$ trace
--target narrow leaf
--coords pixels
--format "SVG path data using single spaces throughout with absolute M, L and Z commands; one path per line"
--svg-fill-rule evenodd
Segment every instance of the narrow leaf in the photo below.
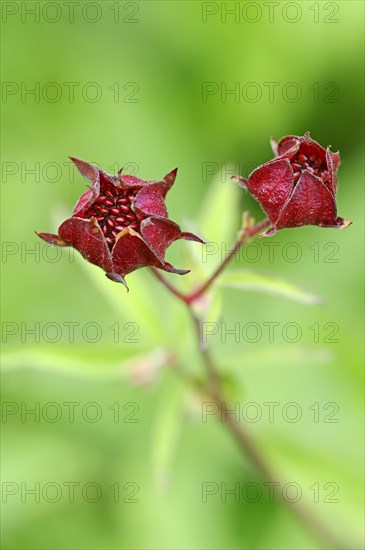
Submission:
M 127 370 L 136 356 L 130 354 L 142 352 L 136 343 L 133 348 L 128 350 L 127 346 L 121 346 L 117 344 L 101 345 L 71 344 L 73 345 L 57 343 L 57 347 L 53 344 L 43 345 L 38 344 L 12 348 L 2 353 L 2 366 L 4 372 L 26 368 L 31 369 L 51 372 L 68 377 L 83 378 L 89 378 L 96 377 L 102 379 L 120 379 L 127 374 Z M 139 360 L 144 355 L 138 355 Z
M 219 281 L 220 286 L 225 287 L 236 288 L 242 290 L 248 290 L 257 291 L 279 296 L 306 304 L 317 304 L 322 302 L 321 297 L 302 287 L 290 281 L 272 274 L 254 270 L 244 269 L 237 269 L 226 272 L 222 275 Z

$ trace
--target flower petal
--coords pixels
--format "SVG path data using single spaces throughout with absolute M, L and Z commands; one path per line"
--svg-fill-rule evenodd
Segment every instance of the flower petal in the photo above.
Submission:
M 335 197 L 337 190 L 338 183 L 337 176 L 337 170 L 340 163 L 340 157 L 339 152 L 335 153 L 332 152 L 328 146 L 326 153 L 326 159 L 328 170 L 328 174 L 329 178 L 328 183 L 328 187 L 331 191 L 334 197 Z
M 300 140 L 299 154 L 303 154 L 309 156 L 313 155 L 317 158 L 321 159 L 323 163 L 326 163 L 326 151 L 321 145 L 311 138 L 309 132 L 306 133 Z
M 134 208 L 137 213 L 148 215 L 154 215 L 166 218 L 168 214 L 164 200 L 166 194 L 164 182 L 158 182 L 158 183 L 150 185 L 141 189 L 137 194 L 134 203 Z
M 70 157 L 77 167 L 80 173 L 92 181 L 92 184 L 88 190 L 81 196 L 76 205 L 73 212 L 73 216 L 79 216 L 89 208 L 98 197 L 100 194 L 100 186 L 104 183 L 110 183 L 120 188 L 120 181 L 115 177 L 108 174 L 96 166 L 89 163 L 73 157 Z
M 35 233 L 46 242 L 51 245 L 59 246 L 61 247 L 65 247 L 70 246 L 69 244 L 64 241 L 57 235 L 52 234 L 48 233 L 36 232 Z
M 332 152 L 328 146 L 327 150 L 332 161 L 333 166 L 335 170 L 337 170 L 340 164 L 340 155 L 339 151 L 335 153 Z
M 287 159 L 280 158 L 269 162 L 261 166 L 252 173 L 245 184 L 249 190 L 259 203 L 267 214 L 271 222 L 275 224 L 285 203 L 292 191 L 294 183 L 292 167 Z
M 166 190 L 169 190 L 171 188 L 175 181 L 177 174 L 178 168 L 176 168 L 171 171 L 164 177 L 164 182 L 167 184 L 165 185 L 169 188 Z
M 88 209 L 95 201 L 98 197 L 100 193 L 100 171 L 97 169 L 95 169 L 93 183 L 91 187 L 80 197 L 77 203 L 74 208 L 73 215 L 77 216 Z
M 102 231 L 95 218 L 85 219 L 76 217 L 72 217 L 64 222 L 59 229 L 59 235 L 65 242 L 71 245 L 79 251 L 86 260 L 101 267 L 107 272 L 113 272 L 113 267 L 111 254 Z
M 300 143 L 303 138 L 302 138 L 298 136 L 290 135 L 291 136 L 286 136 L 279 141 L 276 145 L 276 153 L 273 147 L 273 149 L 276 156 L 281 156 L 288 152 L 289 151 L 294 147 L 300 145 Z
M 122 175 L 122 168 L 118 173 L 118 177 L 124 186 L 129 187 L 144 187 L 159 184 L 163 184 L 165 189 L 165 196 L 167 192 L 171 187 L 176 179 L 177 169 L 176 168 L 165 176 L 163 180 L 152 180 L 154 181 L 143 180 L 133 175 Z
M 204 240 L 201 239 L 201 238 L 190 232 L 181 232 L 181 234 L 180 238 L 187 240 L 194 241 L 198 242 L 202 244 L 206 244 Z
M 299 180 L 293 191 L 292 195 L 285 205 L 275 225 L 277 229 L 288 227 L 295 227 L 305 225 L 314 225 L 328 227 L 336 227 L 340 224 L 337 221 L 336 203 L 331 193 L 325 186 L 320 179 L 312 174 L 308 171 L 304 170 L 301 175 Z
M 127 228 L 120 232 L 116 239 L 116 242 L 112 250 L 113 272 L 123 277 L 127 274 L 135 270 L 145 266 L 149 266 L 162 267 L 161 262 L 144 240 L 140 234 L 129 228 Z
M 181 230 L 179 226 L 171 220 L 154 217 L 150 217 L 143 220 L 140 226 L 141 234 L 145 241 L 162 263 L 163 263 L 166 250 L 174 241 L 181 238 Z
M 278 155 L 281 157 L 289 157 L 293 153 L 299 152 L 308 155 L 314 154 L 315 156 L 320 158 L 324 161 L 326 160 L 325 153 L 325 149 L 318 143 L 310 137 L 310 133 L 306 132 L 304 136 L 286 136 L 280 140 L 277 146 Z
M 149 185 L 141 189 L 137 194 L 134 202 L 134 206 L 137 213 L 148 215 L 164 217 L 168 215 L 166 206 L 164 202 L 167 193 L 172 186 L 175 180 L 177 172 L 177 168 L 165 175 L 164 179 L 158 182 L 153 182 Z
M 112 273 L 106 273 L 106 277 L 115 282 L 122 283 L 126 288 L 129 293 L 129 288 L 124 278 L 120 275 L 114 272 Z
M 167 209 L 165 203 L 165 198 L 167 193 L 174 183 L 177 172 L 177 167 L 165 176 L 163 180 L 152 184 L 140 190 L 137 194 L 134 202 L 134 206 L 137 213 L 146 214 L 152 216 L 159 216 L 165 218 L 167 217 Z
M 270 237 L 274 235 L 277 231 L 275 227 L 272 227 L 263 232 L 264 233 L 259 234 L 259 238 L 266 237 Z
M 76 216 L 80 215 L 90 207 L 95 201 L 98 197 L 99 196 L 99 192 L 97 188 L 95 187 L 91 187 L 80 197 L 76 205 L 75 206 L 73 211 L 73 215 Z
M 238 175 L 234 175 L 236 176 L 231 176 L 231 180 L 238 184 L 240 187 L 247 190 L 248 188 L 248 181 L 244 178 Z
M 153 181 L 143 180 L 133 175 L 122 175 L 120 170 L 119 173 L 119 179 L 123 186 L 128 187 L 126 188 L 133 187 L 143 187 L 154 183 L 158 183 L 158 181 Z
M 193 240 L 203 243 L 196 235 L 186 232 L 182 232 L 179 226 L 170 220 L 153 217 L 149 217 L 141 222 L 141 233 L 145 241 L 156 255 L 163 265 L 161 269 L 178 274 L 186 274 L 191 270 L 184 270 L 175 268 L 164 260 L 166 249 L 175 241 L 179 239 Z
M 336 225 L 335 227 L 342 230 L 348 227 L 352 224 L 352 221 L 342 218 L 338 217 L 336 220 Z
M 77 158 L 73 157 L 69 157 L 70 159 L 75 165 L 81 174 L 88 179 L 93 182 L 95 179 L 99 171 L 98 167 L 92 164 Z
M 190 272 L 190 270 L 186 270 L 175 268 L 170 264 L 166 262 L 165 261 L 163 267 L 160 267 L 160 270 L 161 269 L 168 272 L 181 275 L 184 275 Z
M 270 140 L 270 144 L 275 157 L 279 156 L 278 155 L 278 144 L 275 139 L 271 137 Z

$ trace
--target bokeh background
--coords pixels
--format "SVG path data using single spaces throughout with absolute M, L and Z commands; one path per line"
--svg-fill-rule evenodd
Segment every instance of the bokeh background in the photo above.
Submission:
M 167 199 L 172 220 L 202 233 L 215 252 L 204 258 L 200 244 L 175 243 L 168 255 L 171 262 L 194 270 L 185 278 L 169 277 L 182 288 L 188 288 L 219 262 L 221 250 L 233 243 L 243 209 L 261 219 L 260 206 L 228 180 L 232 170 L 245 176 L 256 165 L 272 158 L 268 138 L 311 131 L 312 138 L 341 152 L 339 214 L 354 221 L 346 232 L 308 228 L 283 231 L 271 238 L 272 247 L 259 240 L 232 268 L 248 268 L 253 291 L 224 288 L 206 313 L 218 332 L 208 338 L 232 401 L 282 483 L 295 483 L 302 493 L 300 499 L 349 548 L 362 548 L 363 504 L 362 256 L 363 252 L 363 3 L 359 1 L 313 2 L 217 2 L 169 1 L 107 2 L 2 2 L 2 257 L 3 401 L 2 490 L 2 548 L 137 548 L 246 549 L 321 548 L 320 543 L 278 502 L 270 502 L 261 480 L 241 454 L 216 414 L 203 423 L 201 402 L 176 375 L 170 365 L 180 365 L 199 376 L 204 376 L 184 308 L 144 269 L 129 276 L 130 294 L 76 254 L 52 249 L 35 237 L 34 230 L 55 232 L 87 184 L 70 166 L 69 154 L 91 161 L 112 172 L 120 165 L 146 179 L 157 179 L 178 165 L 178 178 Z M 250 503 L 246 483 L 257 483 L 264 495 Z M 229 330 L 239 323 L 238 341 L 230 334 L 224 340 L 222 322 Z M 291 282 L 275 284 L 265 276 L 266 271 Z M 288 322 L 300 327 L 299 340 L 287 329 Z M 257 290 L 257 269 L 264 280 L 265 293 Z M 269 338 L 268 323 L 278 323 L 274 338 Z M 267 402 L 278 403 L 270 422 Z M 214 493 L 204 500 L 204 482 Z M 239 497 L 223 493 L 238 486 Z

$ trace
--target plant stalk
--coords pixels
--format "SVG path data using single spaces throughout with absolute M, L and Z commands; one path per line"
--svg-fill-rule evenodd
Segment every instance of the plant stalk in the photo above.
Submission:
M 200 354 L 207 374 L 208 388 L 200 388 L 195 381 L 185 372 L 183 378 L 199 392 L 209 396 L 218 406 L 226 422 L 225 423 L 245 457 L 249 459 L 255 468 L 265 480 L 271 483 L 278 498 L 292 513 L 301 524 L 312 533 L 323 548 L 344 550 L 348 548 L 347 542 L 341 541 L 323 525 L 310 508 L 298 502 L 294 502 L 284 499 L 280 490 L 281 485 L 264 454 L 259 449 L 249 433 L 242 424 L 236 422 L 228 411 L 220 381 L 219 375 L 208 347 L 202 340 L 202 323 L 195 313 L 192 306 L 193 302 L 206 292 L 220 274 L 224 270 L 240 249 L 242 245 L 246 244 L 250 239 L 270 225 L 270 221 L 266 219 L 254 226 L 243 228 L 234 246 L 225 259 L 212 274 L 203 285 L 189 294 L 184 294 L 177 289 L 155 268 L 151 269 L 156 278 L 177 298 L 186 305 L 194 329 Z

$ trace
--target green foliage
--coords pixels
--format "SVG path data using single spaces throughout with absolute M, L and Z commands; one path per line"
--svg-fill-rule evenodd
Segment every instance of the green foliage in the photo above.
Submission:
M 219 280 L 220 286 L 225 287 L 251 291 L 262 292 L 275 295 L 306 304 L 316 304 L 321 302 L 320 298 L 309 291 L 296 284 L 281 277 L 271 274 L 249 269 L 239 269 L 224 272 Z
M 279 421 L 269 422 L 268 417 L 247 426 L 282 478 L 302 485 L 305 502 L 333 530 L 345 529 L 349 548 L 362 548 L 362 439 L 363 267 L 360 256 L 363 249 L 363 91 L 358 81 L 363 65 L 363 2 L 300 2 L 301 19 L 294 23 L 285 20 L 296 8 L 285 2 L 275 6 L 275 21 L 268 21 L 268 6 L 260 3 L 262 17 L 255 23 L 243 19 L 242 13 L 254 17 L 245 2 L 227 3 L 226 10 L 239 4 L 240 18 L 228 14 L 223 22 L 221 2 L 99 2 L 103 17 L 93 23 L 80 16 L 82 7 L 75 4 L 75 21 L 69 22 L 66 2 L 58 2 L 63 17 L 52 24 L 52 2 L 38 22 L 33 14 L 22 21 L 22 9 L 42 9 L 43 2 L 2 3 L 18 12 L 3 19 L 2 81 L 20 86 L 2 105 L 3 143 L 2 227 L 5 246 L 13 245 L 14 254 L 3 255 L 3 354 L 2 401 L 19 406 L 19 412 L 6 418 L 3 426 L 2 481 L 29 484 L 54 482 L 101 483 L 104 496 L 95 504 L 78 497 L 72 504 L 64 496 L 57 502 L 28 498 L 22 503 L 19 492 L 3 504 L 2 546 L 7 549 L 58 548 L 166 548 L 319 549 L 317 542 L 277 503 L 222 500 L 219 493 L 202 503 L 202 482 L 225 483 L 230 488 L 257 480 L 216 416 L 202 423 L 200 396 L 189 394 L 190 415 L 186 415 L 186 398 L 181 380 L 173 378 L 167 358 L 150 384 L 138 388 L 128 374 L 137 363 L 153 363 L 151 352 L 176 355 L 188 372 L 204 377 L 184 307 L 166 293 L 145 269 L 126 278 L 131 291 L 106 279 L 102 271 L 64 249 L 58 258 L 35 237 L 34 230 L 55 232 L 65 210 L 68 215 L 86 183 L 79 175 L 69 176 L 68 154 L 87 159 L 109 169 L 128 164 L 142 177 L 158 179 L 178 165 L 177 183 L 167 197 L 169 213 L 184 229 L 195 231 L 217 247 L 213 255 L 196 243 L 185 243 L 189 256 L 181 262 L 182 242 L 170 247 L 176 265 L 193 270 L 186 277 L 168 276 L 172 284 L 194 289 L 214 269 L 234 243 L 243 210 L 249 210 L 259 222 L 263 214 L 253 199 L 229 180 L 228 168 L 243 175 L 272 156 L 268 138 L 311 131 L 312 137 L 341 151 L 338 200 L 340 215 L 355 221 L 345 232 L 307 228 L 280 232 L 269 240 L 275 244 L 273 262 L 262 240 L 256 242 L 261 256 L 256 262 L 239 253 L 230 271 L 196 307 L 200 314 L 220 330 L 208 341 L 219 364 L 227 395 L 241 406 L 251 403 L 279 402 Z M 228 327 L 278 322 L 278 340 L 236 341 L 231 335 L 223 342 L 221 322 Z M 99 404 L 103 418 L 93 424 L 77 413 L 75 423 L 67 420 L 65 403 Z M 64 414 L 58 423 L 19 414 L 22 402 L 30 409 L 50 403 L 58 404 Z M 339 484 L 339 503 L 314 501 L 310 485 Z M 22 94 L 21 88 L 29 90 L 57 82 L 63 93 L 57 102 Z M 281 413 L 286 403 L 298 402 L 304 415 L 297 423 L 285 422 Z M 297 343 L 282 342 L 282 327 L 295 321 L 304 334 Z M 82 328 L 90 322 L 100 324 L 103 337 L 93 343 L 82 337 Z M 338 403 L 338 423 L 324 423 L 325 404 Z M 61 328 L 61 338 L 53 343 L 41 333 L 50 322 Z M 85 100 L 85 85 L 95 82 L 102 92 L 99 101 Z M 297 101 L 285 100 L 285 86 L 295 81 L 302 94 Z M 138 502 L 126 503 L 125 483 L 138 483 Z M 138 404 L 138 423 L 125 422 L 125 404 Z M 289 261 L 282 250 L 291 242 L 302 252 L 299 261 Z M 125 323 L 137 324 L 137 342 L 125 342 Z M 216 83 L 219 91 L 203 102 L 202 83 Z M 210 3 L 219 12 L 202 23 L 202 8 Z M 328 342 L 327 323 L 338 324 L 337 341 Z M 216 173 L 203 178 L 203 163 L 215 163 Z M 231 91 L 238 83 L 240 94 L 222 99 L 222 86 Z M 65 323 L 77 323 L 75 341 L 70 340 Z M 110 486 L 120 482 L 121 498 L 115 503 Z M 117 343 L 110 327 L 119 322 L 122 336 Z M 313 403 L 320 404 L 320 422 L 313 421 Z M 124 22 L 136 5 L 138 23 Z M 67 83 L 76 82 L 74 101 L 69 99 Z M 139 89 L 133 104 L 126 97 L 134 85 Z M 162 492 L 155 479 L 169 479 L 169 487 Z M 4 323 L 14 323 L 18 332 L 9 336 Z M 119 405 L 122 420 L 114 422 L 115 402 Z M 40 325 L 39 340 L 27 330 Z M 316 322 L 319 328 L 316 342 L 310 329 Z M 336 91 L 332 102 L 327 99 L 334 83 Z M 269 83 L 274 85 L 274 100 L 269 97 Z M 263 93 L 256 102 L 249 93 Z

